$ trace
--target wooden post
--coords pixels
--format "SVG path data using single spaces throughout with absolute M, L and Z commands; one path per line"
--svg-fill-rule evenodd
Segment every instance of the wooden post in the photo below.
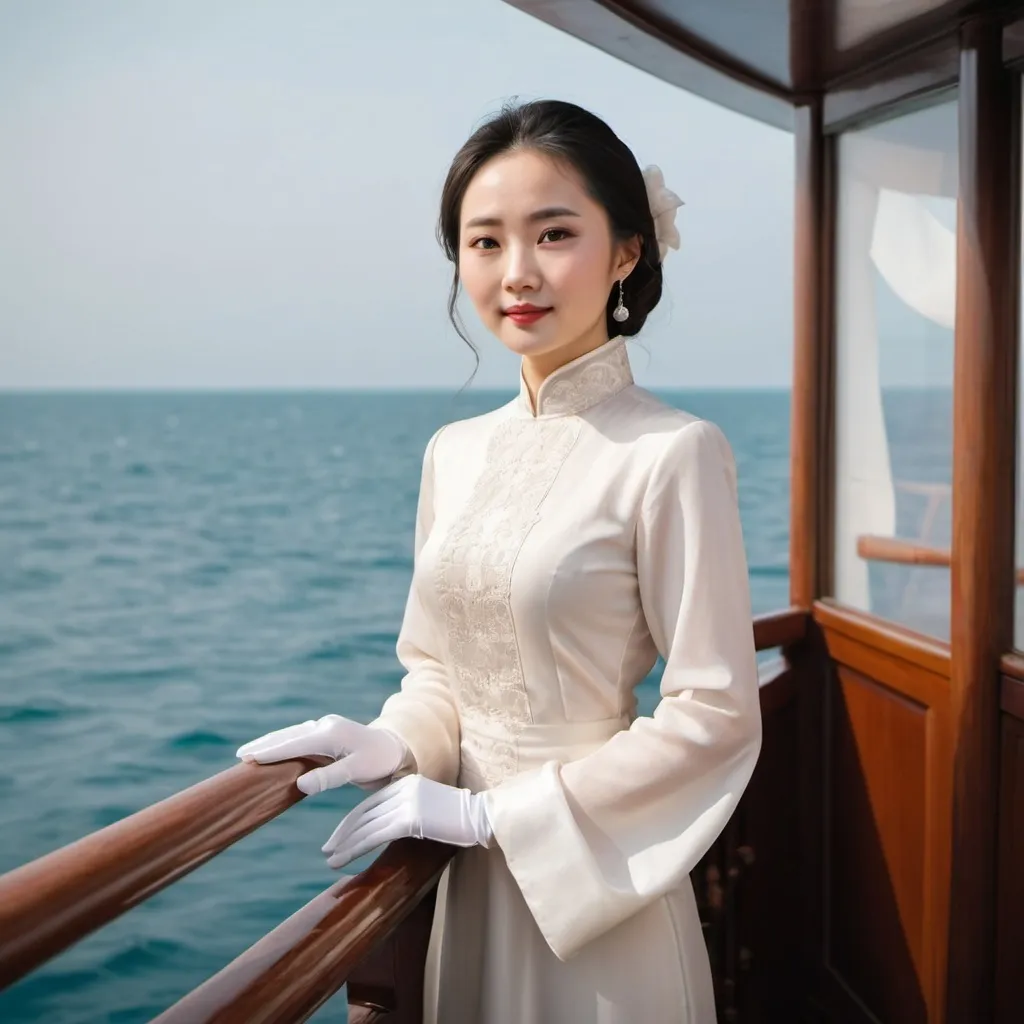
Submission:
M 792 605 L 808 609 L 827 589 L 831 575 L 831 496 L 835 488 L 831 470 L 831 370 L 833 269 L 832 248 L 833 203 L 831 192 L 830 140 L 824 137 L 821 99 L 795 109 L 794 304 L 794 364 L 791 403 L 791 441 L 790 592 Z M 808 641 L 789 652 L 797 674 L 803 681 L 799 706 L 800 817 L 801 947 L 800 973 L 810 981 L 812 992 L 803 994 L 806 1000 L 814 995 L 824 953 L 823 863 L 822 856 L 824 693 L 822 671 L 826 661 L 820 641 L 813 632 Z
M 994 878 L 998 773 L 999 657 L 1012 646 L 1014 595 L 1014 500 L 1017 363 L 1017 281 L 1019 266 L 1018 111 L 1013 80 L 1001 62 L 1001 25 L 994 19 L 980 18 L 963 26 L 959 107 L 960 194 L 957 233 L 957 270 L 952 527 L 951 717 L 954 746 L 952 850 L 946 1015 L 947 1022 L 992 1020 L 994 936 Z
M 829 438 L 827 410 L 831 408 L 829 375 L 831 327 L 829 319 L 832 271 L 829 198 L 827 193 L 826 140 L 823 134 L 821 102 L 815 101 L 795 109 L 796 185 L 794 216 L 794 360 L 791 413 L 790 603 L 807 609 L 821 593 L 832 566 L 826 538 L 829 533 L 827 516 L 833 484 L 826 466 Z

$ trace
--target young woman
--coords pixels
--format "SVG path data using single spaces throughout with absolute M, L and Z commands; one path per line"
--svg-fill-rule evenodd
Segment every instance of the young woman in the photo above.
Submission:
M 475 132 L 455 157 L 443 190 L 438 236 L 455 268 L 450 313 L 461 282 L 486 326 L 522 359 L 519 396 L 500 409 L 441 427 L 426 447 L 416 523 L 414 575 L 396 651 L 408 674 L 369 727 L 333 715 L 269 734 L 240 748 L 239 757 L 264 763 L 319 753 L 337 760 L 298 779 L 309 794 L 350 782 L 378 789 L 344 819 L 323 848 L 335 868 L 401 836 L 431 838 L 465 847 L 450 865 L 439 892 L 428 963 L 425 1020 L 442 1024 L 714 1024 L 711 972 L 688 874 L 724 827 L 748 782 L 760 749 L 761 727 L 747 575 L 731 451 L 717 427 L 665 404 L 634 384 L 624 338 L 637 334 L 661 295 L 664 249 L 679 246 L 673 218 L 679 203 L 653 167 L 644 176 L 632 154 L 601 119 L 570 103 L 547 101 L 507 107 Z M 651 717 L 637 717 L 634 691 L 661 653 L 665 661 L 660 703 Z

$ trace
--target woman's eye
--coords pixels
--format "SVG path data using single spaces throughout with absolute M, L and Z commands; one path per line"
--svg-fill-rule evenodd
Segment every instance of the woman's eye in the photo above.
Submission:
M 488 237 L 484 237 L 474 241 L 471 245 L 472 248 L 486 249 L 497 248 L 497 242 L 493 239 Z
M 565 238 L 571 237 L 571 233 L 564 229 L 549 229 L 541 235 L 541 241 L 548 241 L 555 242 L 563 240 Z

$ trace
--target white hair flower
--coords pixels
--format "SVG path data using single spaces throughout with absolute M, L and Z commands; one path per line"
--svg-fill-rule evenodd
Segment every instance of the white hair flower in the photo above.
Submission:
M 681 198 L 665 186 L 664 178 L 661 169 L 655 165 L 650 165 L 643 172 L 649 204 L 654 222 L 655 236 L 658 243 L 660 258 L 663 262 L 669 248 L 678 250 L 680 246 L 680 235 L 675 223 L 677 209 L 684 204 Z

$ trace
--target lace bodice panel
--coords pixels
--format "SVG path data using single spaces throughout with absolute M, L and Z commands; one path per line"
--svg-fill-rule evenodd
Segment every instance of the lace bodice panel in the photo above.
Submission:
M 535 723 L 585 721 L 616 716 L 632 703 L 631 694 L 619 692 L 645 674 L 655 655 L 641 623 L 631 540 L 637 488 L 623 485 L 637 461 L 625 458 L 626 448 L 611 453 L 600 429 L 607 419 L 606 403 L 630 388 L 632 377 L 621 338 L 549 376 L 540 389 L 536 417 L 524 387 L 515 403 L 490 415 L 448 425 L 438 440 L 434 455 L 436 523 L 421 559 L 421 585 L 429 590 L 423 604 L 434 607 L 445 642 L 445 661 L 460 710 L 463 761 L 492 784 L 518 771 L 517 738 L 524 726 Z

